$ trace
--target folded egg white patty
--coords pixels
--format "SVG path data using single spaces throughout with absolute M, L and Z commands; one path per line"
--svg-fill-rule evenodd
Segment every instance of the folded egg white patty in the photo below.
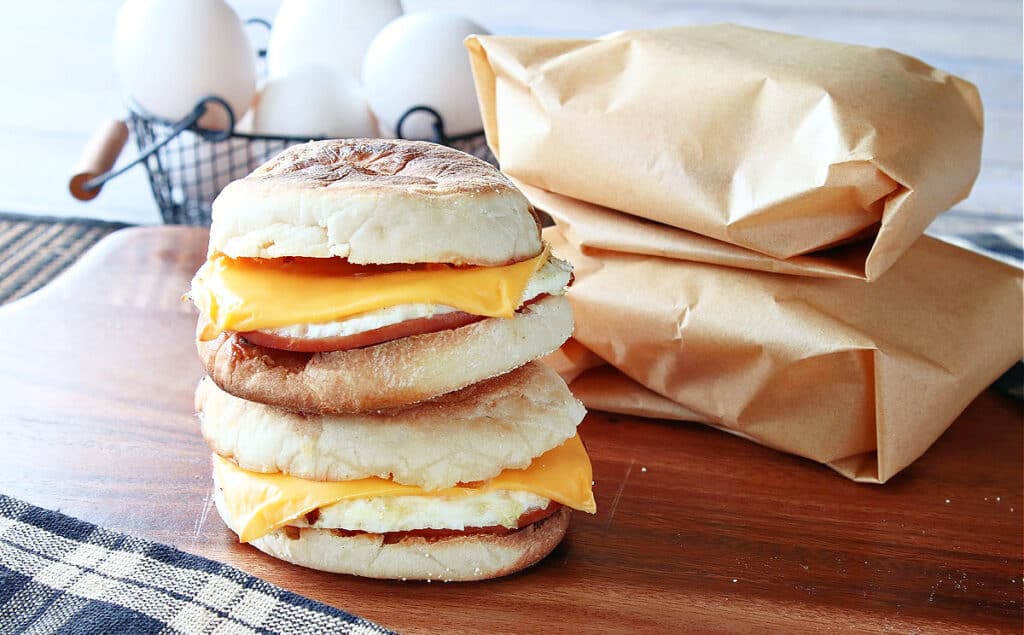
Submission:
M 281 473 L 271 474 L 251 472 L 216 454 L 212 455 L 214 481 L 222 516 L 244 543 L 282 527 L 313 524 L 314 527 L 383 533 L 433 528 L 459 530 L 469 527 L 505 526 L 514 528 L 522 514 L 547 507 L 551 501 L 592 513 L 595 509 L 592 487 L 592 467 L 578 435 L 534 459 L 528 467 L 520 470 L 506 470 L 491 479 L 435 490 L 400 484 L 388 479 L 374 478 L 343 481 L 315 481 Z
M 521 515 L 546 508 L 551 500 L 526 492 L 501 490 L 460 497 L 420 496 L 374 497 L 342 501 L 319 508 L 315 522 L 310 524 L 304 515 L 288 520 L 287 526 L 326 529 L 341 529 L 371 533 L 384 533 L 428 529 L 446 529 L 459 531 L 472 527 L 502 526 L 514 529 Z M 217 504 L 230 528 L 237 533 L 243 532 L 226 511 L 221 484 L 214 472 L 215 495 L 218 499 Z

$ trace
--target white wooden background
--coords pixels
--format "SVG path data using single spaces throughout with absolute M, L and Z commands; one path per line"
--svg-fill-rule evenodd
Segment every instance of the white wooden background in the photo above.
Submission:
M 1021 0 L 726 0 L 636 0 L 522 0 L 499 2 L 464 0 L 405 0 L 405 9 L 444 8 L 461 12 L 495 33 L 581 36 L 625 29 L 697 23 L 731 22 L 848 42 L 894 48 L 966 78 L 979 86 L 987 112 L 982 173 L 971 197 L 938 220 L 931 230 L 939 235 L 992 233 L 1020 246 L 1022 221 L 1022 12 Z M 119 0 L 0 0 L 0 211 L 120 220 L 135 223 L 158 223 L 159 217 L 141 167 L 110 183 L 93 203 L 78 203 L 67 194 L 66 181 L 81 148 L 97 123 L 124 114 L 112 58 L 112 31 Z M 232 0 L 241 17 L 273 18 L 279 0 Z

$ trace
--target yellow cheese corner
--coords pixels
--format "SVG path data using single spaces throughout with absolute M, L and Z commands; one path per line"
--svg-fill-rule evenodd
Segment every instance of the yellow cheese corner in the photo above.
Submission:
M 416 486 L 398 484 L 386 479 L 370 478 L 340 482 L 313 481 L 283 474 L 263 474 L 244 470 L 217 455 L 213 454 L 213 470 L 222 490 L 222 499 L 232 526 L 242 542 L 248 542 L 279 528 L 314 510 L 346 500 L 361 498 L 404 496 L 432 496 L 437 497 L 470 496 L 498 490 L 512 490 L 529 492 L 588 513 L 596 513 L 596 506 L 592 491 L 592 468 L 584 446 L 578 435 L 537 458 L 525 469 L 504 471 L 492 479 L 481 484 L 428 491 Z

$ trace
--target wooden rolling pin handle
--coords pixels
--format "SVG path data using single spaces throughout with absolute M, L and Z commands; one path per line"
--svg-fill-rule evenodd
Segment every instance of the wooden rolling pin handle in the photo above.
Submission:
M 81 201 L 89 201 L 96 197 L 101 189 L 101 185 L 87 190 L 86 184 L 89 180 L 110 171 L 116 162 L 129 137 L 129 130 L 125 122 L 120 120 L 112 120 L 105 123 L 92 135 L 81 156 L 69 184 L 69 189 L 72 196 Z

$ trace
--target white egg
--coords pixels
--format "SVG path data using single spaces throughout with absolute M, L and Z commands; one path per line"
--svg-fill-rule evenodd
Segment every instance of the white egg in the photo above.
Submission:
M 367 99 L 383 133 L 389 136 L 397 136 L 396 126 L 400 117 L 414 106 L 425 105 L 439 112 L 444 122 L 445 133 L 450 136 L 482 130 L 483 126 L 478 106 L 468 54 L 463 45 L 464 38 L 471 34 L 486 34 L 486 30 L 466 18 L 450 12 L 426 11 L 407 14 L 393 21 L 377 34 L 366 53 L 362 76 Z M 426 115 L 412 115 L 403 126 L 402 135 L 408 138 L 434 138 L 433 117 Z
M 244 116 L 236 122 L 234 130 L 236 133 L 245 134 L 253 134 L 253 119 L 254 111 L 256 106 L 255 101 L 256 97 L 254 97 L 254 102 Z M 257 91 L 257 97 L 259 94 Z
M 360 85 L 346 73 L 324 67 L 310 66 L 296 69 L 287 75 L 269 80 L 263 87 L 255 104 L 252 123 L 253 131 L 259 134 L 304 137 L 375 137 L 376 130 Z
M 223 0 L 127 0 L 120 9 L 115 28 L 115 61 L 124 91 L 150 114 L 176 121 L 190 113 L 200 99 L 208 95 L 215 95 L 227 101 L 237 118 L 241 118 L 248 108 L 256 86 L 256 69 L 255 54 L 237 15 Z M 227 116 L 222 108 L 211 108 L 200 123 L 209 128 L 223 128 L 227 123 Z
M 283 76 L 300 67 L 310 65 L 325 66 L 349 73 L 355 79 L 359 79 L 365 52 L 375 34 L 392 20 L 403 13 L 399 0 L 284 0 L 276 15 L 271 32 L 267 54 L 268 70 L 271 77 Z

